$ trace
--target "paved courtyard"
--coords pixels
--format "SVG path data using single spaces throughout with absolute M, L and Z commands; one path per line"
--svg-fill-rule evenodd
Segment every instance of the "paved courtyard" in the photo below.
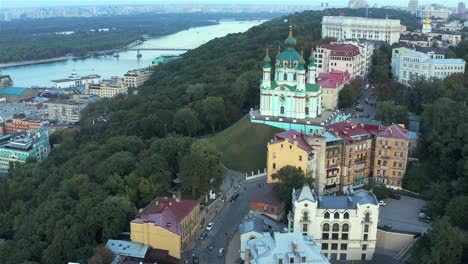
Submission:
M 424 200 L 405 196 L 401 196 L 400 200 L 389 198 L 386 199 L 386 206 L 381 206 L 379 216 L 379 226 L 391 226 L 400 231 L 415 232 L 419 232 L 423 233 L 427 231 L 430 227 L 429 223 L 422 222 L 418 220 L 419 216 L 420 208 L 426 205 L 426 203 Z

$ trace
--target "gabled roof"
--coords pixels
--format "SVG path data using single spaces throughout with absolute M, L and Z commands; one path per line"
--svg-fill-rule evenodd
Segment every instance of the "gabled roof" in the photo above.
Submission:
M 394 138 L 401 139 L 409 139 L 409 135 L 408 130 L 398 125 L 394 124 L 387 127 L 376 132 L 375 135 L 378 137 Z
M 299 189 L 296 197 L 296 201 L 299 202 L 307 200 L 313 202 L 317 201 L 316 200 L 312 191 L 307 183 L 306 182 L 300 190 Z
M 321 48 L 331 50 L 330 56 L 334 56 L 353 57 L 359 55 L 360 53 L 359 49 L 358 47 L 351 44 L 324 44 L 319 47 Z
M 276 206 L 281 206 L 282 202 L 276 194 L 274 189 L 277 184 L 268 184 L 263 188 L 257 192 L 255 196 L 251 200 L 251 202 L 261 203 L 268 204 Z
M 306 136 L 301 132 L 294 130 L 287 130 L 289 131 L 282 132 L 275 135 L 275 140 L 271 143 L 275 144 L 273 143 L 283 142 L 287 140 L 289 143 L 294 144 L 297 142 L 297 146 L 301 149 L 309 153 L 314 149 L 309 145 L 304 137 Z
M 320 73 L 318 77 L 318 84 L 323 88 L 336 88 L 350 79 L 350 75 L 348 71 L 342 72 L 344 71 L 334 70 L 333 71 L 324 73 Z
M 346 121 L 344 122 L 340 122 L 332 124 L 326 127 L 327 131 L 336 135 L 344 140 L 346 144 L 351 144 L 358 138 L 363 137 L 370 137 L 374 131 L 380 130 L 380 127 L 376 125 L 365 124 L 352 121 Z

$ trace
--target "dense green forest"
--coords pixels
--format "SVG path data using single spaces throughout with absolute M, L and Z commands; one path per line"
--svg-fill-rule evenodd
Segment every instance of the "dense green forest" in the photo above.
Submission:
M 411 263 L 468 263 L 468 238 L 465 234 L 468 227 L 468 174 L 468 107 L 466 101 L 468 97 L 468 74 L 452 75 L 444 80 L 436 79 L 427 80 L 423 79 L 414 79 L 408 87 L 400 84 L 392 79 L 390 68 L 391 48 L 386 44 L 374 53 L 371 76 L 375 82 L 375 94 L 380 102 L 377 111 L 377 117 L 385 123 L 407 123 L 409 111 L 421 116 L 421 139 L 419 143 L 419 153 L 420 163 L 414 163 L 409 166 L 408 172 L 403 181 L 403 188 L 419 193 L 428 200 L 428 208 L 430 216 L 436 220 L 433 225 L 433 232 L 422 237 L 415 250 Z M 468 40 L 463 40 L 458 47 L 452 48 L 457 57 L 466 58 L 467 54 Z
M 0 248 L 0 264 L 30 263 L 62 264 L 66 261 L 78 261 L 83 263 L 94 254 L 96 246 L 126 230 L 135 212 L 157 196 L 170 195 L 171 181 L 180 175 L 185 196 L 199 197 L 207 192 L 210 187 L 217 189 L 222 179 L 219 163 L 220 151 L 207 141 L 195 141 L 191 137 L 219 131 L 236 121 L 259 102 L 258 86 L 261 75 L 260 68 L 266 44 L 274 51 L 287 35 L 288 25 L 282 17 L 252 28 L 243 34 L 233 34 L 213 40 L 196 49 L 187 52 L 182 59 L 160 66 L 158 70 L 137 95 L 131 95 L 110 100 L 106 99 L 90 105 L 84 111 L 79 130 L 64 130 L 51 135 L 51 141 L 54 146 L 52 153 L 45 161 L 38 163 L 31 162 L 12 170 L 7 176 L 0 179 L 0 237 L 8 239 Z M 321 22 L 322 12 L 307 11 L 290 16 L 299 50 L 302 46 L 306 52 L 320 41 Z M 376 10 L 372 13 L 381 17 L 401 15 L 411 17 L 408 13 L 401 14 L 395 10 Z M 344 10 L 327 10 L 331 13 L 349 12 Z M 214 178 L 213 187 L 208 184 Z
M 77 56 L 83 56 L 89 52 L 123 47 L 137 40 L 143 40 L 143 35 L 152 36 L 168 35 L 191 27 L 211 25 L 216 24 L 215 20 L 224 19 L 269 19 L 280 15 L 274 13 L 240 14 L 221 13 L 217 14 L 199 13 L 181 14 L 144 14 L 120 16 L 81 18 L 58 18 L 26 20 L 20 20 L 9 22 L 0 22 L 0 63 L 45 59 L 63 56 L 69 54 Z M 55 34 L 58 32 L 75 32 L 72 34 Z M 108 31 L 99 31 L 99 29 L 108 29 Z

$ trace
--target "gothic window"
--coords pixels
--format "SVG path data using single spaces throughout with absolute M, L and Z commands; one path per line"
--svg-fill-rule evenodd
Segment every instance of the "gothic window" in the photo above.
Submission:
M 339 231 L 339 224 L 335 223 L 336 224 L 333 224 L 332 230 L 335 231 Z
M 339 219 L 339 214 L 340 213 L 336 212 L 334 214 L 334 219 Z
M 280 114 L 284 114 L 284 106 L 281 106 L 280 109 Z
M 365 221 L 368 222 L 370 221 L 370 213 L 366 212 L 368 213 L 365 213 Z
M 324 217 L 325 219 L 329 219 L 330 217 L 330 213 L 329 212 L 325 212 Z
M 305 107 L 305 115 L 309 115 L 309 107 Z
M 350 213 L 346 212 L 344 214 L 344 219 L 349 219 L 349 214 Z
M 284 73 L 283 79 L 285 80 L 283 81 L 287 81 L 287 73 Z
M 343 232 L 348 232 L 349 230 L 349 225 L 347 224 L 343 224 L 342 229 Z
M 323 231 L 329 231 L 330 229 L 330 227 L 328 223 L 325 223 L 323 226 Z
M 308 211 L 304 211 L 303 214 L 302 220 L 305 221 L 309 221 Z

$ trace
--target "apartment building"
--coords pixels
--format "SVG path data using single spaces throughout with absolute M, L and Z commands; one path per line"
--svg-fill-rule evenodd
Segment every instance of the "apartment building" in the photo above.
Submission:
M 4 133 L 7 134 L 11 134 L 19 132 L 26 132 L 30 130 L 37 130 L 42 127 L 43 123 L 41 120 L 29 119 L 25 118 L 25 114 L 21 114 L 19 115 L 15 115 L 12 120 L 7 120 L 4 124 Z
M 129 88 L 137 88 L 150 78 L 153 72 L 153 70 L 149 67 L 147 68 L 137 69 L 128 71 L 124 76 L 124 86 L 128 87 Z
M 406 170 L 408 158 L 410 136 L 407 130 L 397 125 L 392 125 L 375 133 L 375 138 L 374 142 L 375 148 L 374 166 L 373 171 L 373 176 L 376 182 L 384 184 L 389 187 L 395 189 L 401 189 L 403 180 Z
M 300 234 L 292 233 L 282 233 L 276 232 L 272 234 L 266 232 L 263 237 L 250 240 L 245 242 L 245 264 L 281 264 L 292 263 L 315 264 L 328 264 L 330 263 L 324 255 L 320 251 L 320 245 L 316 243 L 311 237 Z
M 275 183 L 279 181 L 272 176 L 284 166 L 293 166 L 302 169 L 306 177 L 314 178 L 314 189 L 320 194 L 331 194 L 340 191 L 351 191 L 363 187 L 370 178 L 393 189 L 401 189 L 402 179 L 405 175 L 409 144 L 408 130 L 398 125 L 393 125 L 385 127 L 348 121 L 337 123 L 327 126 L 326 130 L 309 135 L 293 130 L 286 131 L 275 135 L 275 139 L 269 142 L 267 148 L 267 183 Z M 399 147 L 397 152 L 389 154 L 383 148 L 389 144 L 397 144 L 393 142 L 398 141 Z M 390 157 L 387 155 L 395 155 Z
M 85 88 L 85 94 L 91 95 L 95 95 L 104 98 L 112 98 L 118 95 L 127 95 L 128 93 L 128 87 L 127 87 L 121 83 L 112 83 L 114 84 L 106 83 L 101 83 L 99 84 L 87 85 Z
M 393 76 L 401 83 L 408 84 L 411 79 L 421 77 L 428 79 L 433 78 L 438 78 L 443 79 L 450 75 L 459 73 L 462 74 L 465 70 L 465 61 L 462 59 L 446 59 L 444 54 L 439 53 L 433 49 L 428 49 L 424 51 L 419 51 L 404 47 L 392 49 L 392 60 L 391 58 L 392 72 Z
M 152 248 L 167 251 L 170 256 L 181 260 L 181 252 L 199 228 L 200 222 L 200 206 L 198 201 L 194 200 L 183 200 L 164 197 L 158 197 L 143 209 L 130 224 L 131 241 L 144 244 L 151 246 Z
M 333 70 L 333 71 L 319 74 L 317 79 L 317 83 L 321 86 L 322 90 L 322 106 L 326 109 L 333 110 L 337 108 L 338 104 L 338 97 L 340 92 L 346 83 L 350 80 L 350 76 L 349 72 L 345 71 L 345 72 L 337 70 Z
M 354 38 L 372 40 L 383 41 L 391 45 L 398 42 L 400 35 L 400 20 L 390 19 L 381 19 L 358 17 L 336 16 L 324 16 L 322 20 L 322 38 L 329 37 L 335 38 L 339 40 Z
M 315 60 L 317 67 L 317 74 L 331 72 L 336 70 L 349 73 L 351 78 L 358 76 L 362 76 L 364 69 L 364 62 L 361 58 L 361 54 L 359 49 L 357 46 L 350 44 L 333 43 L 331 44 L 325 44 L 321 45 L 316 48 L 315 56 Z
M 43 103 L 44 111 L 44 119 L 50 121 L 54 121 L 62 123 L 74 123 L 79 122 L 80 118 L 80 112 L 87 106 L 88 102 L 78 102 L 74 100 L 70 100 L 64 99 L 66 100 L 54 100 Z
M 301 189 L 293 190 L 292 195 L 292 210 L 288 215 L 288 228 L 290 232 L 305 237 L 313 237 L 320 245 L 322 253 L 331 261 L 342 260 L 372 260 L 375 250 L 377 235 L 377 230 L 379 215 L 379 207 L 377 198 L 372 192 L 364 190 L 358 190 L 347 195 L 331 196 L 326 196 L 316 195 L 306 183 Z

